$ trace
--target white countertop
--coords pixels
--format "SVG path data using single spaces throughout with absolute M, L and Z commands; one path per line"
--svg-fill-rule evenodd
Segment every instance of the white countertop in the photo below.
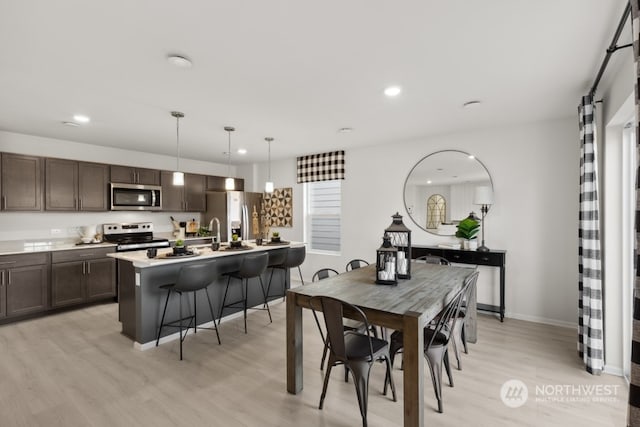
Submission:
M 45 252 L 63 250 L 87 249 L 99 247 L 114 247 L 117 245 L 110 243 L 103 243 L 77 244 L 79 239 L 70 239 L 52 239 L 28 240 L 0 241 L 0 255 L 9 255 L 29 253 L 40 252 Z
M 212 251 L 209 244 L 188 246 L 188 250 L 197 249 L 199 253 L 195 256 L 165 257 L 168 254 L 172 253 L 172 248 L 166 248 L 158 249 L 156 258 L 148 258 L 145 250 L 113 253 L 107 255 L 114 258 L 132 262 L 134 267 L 143 268 L 158 266 L 204 259 L 208 259 L 243 254 L 249 254 L 264 251 L 290 247 L 303 246 L 304 242 L 289 242 L 288 244 L 276 245 L 267 245 L 257 246 L 252 242 L 245 242 L 243 243 L 252 249 L 245 250 L 223 250 L 227 247 L 223 244 L 221 250 L 217 251 Z

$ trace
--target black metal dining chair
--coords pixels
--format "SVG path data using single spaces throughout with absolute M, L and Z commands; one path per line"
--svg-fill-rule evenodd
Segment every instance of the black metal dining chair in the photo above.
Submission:
M 336 270 L 329 268 L 323 268 L 315 272 L 312 278 L 312 282 L 315 282 L 321 280 L 326 279 L 332 276 L 335 276 L 339 274 Z
M 458 314 L 463 298 L 466 294 L 471 283 L 477 280 L 478 271 L 474 271 L 466 278 L 462 287 L 447 303 L 441 311 L 436 317 L 435 321 L 424 328 L 424 355 L 429 365 L 434 390 L 438 404 L 438 412 L 443 413 L 442 390 L 442 367 L 443 363 L 447 373 L 450 386 L 453 387 L 453 380 L 448 355 L 448 346 L 458 319 Z M 402 331 L 394 331 L 391 336 L 390 345 L 390 360 L 391 366 L 393 366 L 395 355 L 403 346 L 403 335 Z
M 463 297 L 460 309 L 457 316 L 458 320 L 453 327 L 453 338 L 451 341 L 457 363 L 458 370 L 461 370 L 461 366 L 460 347 L 462 347 L 465 354 L 468 354 L 468 350 L 465 331 L 466 324 L 469 320 L 468 309 L 471 299 L 476 297 L 475 296 L 478 274 L 476 274 L 471 280 L 466 293 Z
M 368 386 L 370 370 L 375 361 L 384 360 L 386 364 L 386 371 L 384 387 L 384 394 L 386 395 L 387 383 L 391 386 L 393 401 L 397 400 L 395 386 L 391 372 L 392 367 L 389 352 L 389 343 L 385 340 L 371 336 L 369 323 L 365 314 L 357 307 L 338 299 L 326 296 L 315 296 L 310 299 L 310 306 L 323 341 L 327 343 L 329 351 L 329 358 L 318 409 L 323 409 L 324 400 L 326 395 L 330 375 L 333 366 L 343 364 L 351 373 L 353 378 L 363 423 L 363 427 L 367 427 Z M 365 333 L 344 330 L 344 316 L 345 312 L 365 325 Z M 323 312 L 326 337 L 318 318 L 317 310 Z
M 415 261 L 420 262 L 424 262 L 428 264 L 450 265 L 450 263 L 446 258 L 438 256 L 432 255 L 427 255 L 416 258 Z

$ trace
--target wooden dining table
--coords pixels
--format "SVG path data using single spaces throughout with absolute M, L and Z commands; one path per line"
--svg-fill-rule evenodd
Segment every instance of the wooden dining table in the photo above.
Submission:
M 318 282 L 287 290 L 286 310 L 287 380 L 287 391 L 295 395 L 303 390 L 303 323 L 302 308 L 310 308 L 309 299 L 314 296 L 321 295 L 334 297 L 359 307 L 366 315 L 370 323 L 390 329 L 403 331 L 404 339 L 403 364 L 404 426 L 424 426 L 424 390 L 423 327 L 441 311 L 446 303 L 462 288 L 465 278 L 475 270 L 471 268 L 428 264 L 413 261 L 411 267 L 411 279 L 399 280 L 397 285 L 376 285 L 375 280 L 375 266 L 373 265 L 343 273 Z M 476 313 L 470 313 L 474 320 Z

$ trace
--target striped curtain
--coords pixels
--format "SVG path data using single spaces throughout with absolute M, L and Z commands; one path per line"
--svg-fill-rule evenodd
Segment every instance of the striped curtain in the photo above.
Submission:
M 599 226 L 599 213 L 596 145 L 595 110 L 592 95 L 583 96 L 579 109 L 581 149 L 580 170 L 580 201 L 579 224 L 579 319 L 578 354 L 583 358 L 587 371 L 598 376 L 602 371 L 604 363 L 603 328 L 600 237 Z
M 636 207 L 635 230 L 636 239 L 635 262 L 636 276 L 634 290 L 633 313 L 632 339 L 631 352 L 631 374 L 629 390 L 629 407 L 627 425 L 632 426 L 640 426 L 640 296 L 638 292 L 640 288 L 640 264 L 637 257 L 637 249 L 640 238 L 640 203 L 640 168 L 636 176 Z M 638 92 L 639 88 L 637 83 L 640 78 L 640 48 L 639 44 L 640 20 L 640 0 L 631 0 L 632 12 L 633 45 L 636 70 L 636 77 L 635 98 L 636 106 L 636 120 L 640 119 L 640 95 Z M 640 142 L 640 126 L 637 126 L 636 145 L 637 152 Z

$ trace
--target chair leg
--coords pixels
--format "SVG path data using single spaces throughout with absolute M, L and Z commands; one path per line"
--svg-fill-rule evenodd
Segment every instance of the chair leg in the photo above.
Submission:
M 296 267 L 298 268 L 299 274 L 302 284 L 303 285 L 305 285 L 302 275 L 300 266 Z
M 324 380 L 323 385 L 323 387 L 320 399 L 319 408 L 321 410 L 323 409 L 323 405 L 327 390 L 328 383 L 331 372 L 333 365 L 333 359 L 330 355 Z
M 466 322 L 464 322 L 462 323 L 461 334 L 461 339 L 463 346 L 463 350 L 465 354 L 468 354 L 467 342 L 466 337 L 466 331 L 465 333 L 466 327 L 465 329 Z
M 183 345 L 182 328 L 183 319 L 182 304 L 182 292 L 179 292 L 179 329 L 180 335 L 179 339 L 180 351 L 180 360 L 183 360 L 183 348 L 182 343 Z
M 442 368 L 442 364 L 444 347 L 437 347 L 435 348 L 429 348 L 425 353 L 429 366 L 434 390 L 438 404 L 438 412 L 442 413 L 443 411 L 441 388 Z
M 197 333 L 197 310 L 196 291 L 194 291 L 193 294 L 193 298 L 194 312 L 193 317 L 194 315 L 194 334 Z
M 449 379 L 449 383 L 452 388 L 454 386 L 453 381 L 452 373 L 451 372 L 448 354 L 448 349 L 445 349 L 443 360 L 445 368 L 446 371 Z
M 248 283 L 248 279 L 244 279 L 243 282 L 245 283 L 241 283 L 241 287 L 243 303 L 244 321 L 244 331 L 246 335 L 247 333 L 247 305 Z
M 323 370 L 328 350 L 328 342 L 325 338 L 324 345 L 324 347 L 321 362 L 320 369 Z
M 272 323 L 272 317 L 270 311 L 270 310 L 267 299 L 267 295 L 264 288 L 261 276 L 258 276 L 260 282 L 260 286 L 263 294 L 264 300 L 263 308 L 264 307 L 266 307 L 266 309 L 268 312 L 270 323 Z
M 228 279 L 224 294 L 220 309 L 219 316 L 219 320 L 221 320 L 223 312 L 225 305 L 229 287 L 230 283 L 231 276 L 228 276 Z
M 162 316 L 156 342 L 156 348 L 159 344 L 159 340 L 161 335 L 161 331 L 164 324 L 164 321 L 166 313 L 168 301 L 171 293 L 171 289 L 167 291 L 167 296 L 166 298 Z
M 458 370 L 461 370 L 461 359 L 459 350 L 459 346 L 462 345 L 461 338 L 461 322 L 456 322 L 452 334 L 452 338 L 451 340 L 455 358 L 456 358 Z
M 397 398 L 395 386 L 392 375 L 392 367 L 389 355 L 385 356 L 386 372 L 383 393 L 385 396 L 387 393 L 387 384 L 390 383 L 392 393 L 393 401 L 396 402 Z
M 362 363 L 355 363 L 351 365 L 349 370 L 351 371 L 356 389 L 360 410 L 363 421 L 363 427 L 367 427 L 367 415 L 368 393 L 368 382 L 372 363 L 366 362 Z
M 206 295 L 208 304 L 210 308 L 210 312 L 211 314 L 214 327 L 219 345 L 221 344 L 221 342 L 218 329 L 218 325 L 217 325 L 214 312 L 209 293 L 208 294 L 208 290 L 206 287 L 204 288 Z

